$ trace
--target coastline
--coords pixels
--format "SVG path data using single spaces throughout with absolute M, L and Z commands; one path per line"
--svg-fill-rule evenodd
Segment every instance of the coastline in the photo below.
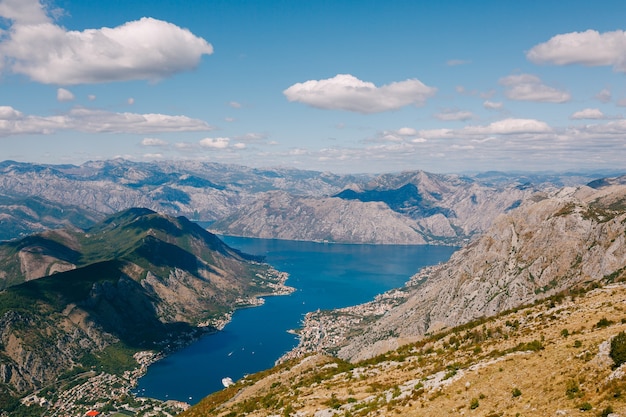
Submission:
M 139 379 L 147 373 L 150 366 L 174 352 L 195 342 L 201 338 L 221 331 L 232 320 L 234 312 L 239 309 L 257 307 L 263 305 L 265 301 L 263 297 L 288 295 L 297 290 L 285 284 L 290 274 L 277 270 L 269 265 L 265 273 L 257 275 L 271 291 L 261 292 L 252 297 L 237 299 L 233 309 L 219 317 L 203 321 L 196 325 L 197 332 L 183 335 L 173 340 L 166 340 L 160 350 L 149 350 L 136 352 L 133 357 L 139 366 L 120 375 L 92 371 L 76 377 L 72 386 L 62 391 L 57 391 L 53 397 L 47 398 L 39 393 L 33 393 L 22 398 L 21 402 L 25 405 L 34 405 L 44 408 L 43 417 L 56 416 L 61 412 L 70 415 L 83 415 L 90 410 L 100 410 L 113 408 L 134 413 L 150 414 L 159 412 L 167 417 L 172 417 L 192 406 L 184 401 L 167 400 L 145 397 L 132 391 L 138 386 Z

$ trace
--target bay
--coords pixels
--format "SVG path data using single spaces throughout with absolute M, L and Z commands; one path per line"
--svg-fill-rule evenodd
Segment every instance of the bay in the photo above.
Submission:
M 264 256 L 266 262 L 281 271 L 289 273 L 287 284 L 297 289 L 292 295 L 266 297 L 266 303 L 259 307 L 236 310 L 231 321 L 222 331 L 207 336 L 151 365 L 134 391 L 137 395 L 165 400 L 172 399 L 194 404 L 210 393 L 223 389 L 222 378 L 229 377 L 236 381 L 246 375 L 272 367 L 278 358 L 297 345 L 297 337 L 287 331 L 299 327 L 305 313 L 319 309 L 339 308 L 359 304 L 370 300 L 379 293 L 401 286 L 415 273 L 425 266 L 447 261 L 456 248 L 439 246 L 358 245 L 228 237 L 222 237 L 227 244 L 249 254 Z

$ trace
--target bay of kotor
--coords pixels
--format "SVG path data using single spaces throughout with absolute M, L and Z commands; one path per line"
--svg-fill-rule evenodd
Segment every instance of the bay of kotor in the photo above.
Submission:
M 194 404 L 207 395 L 223 388 L 222 379 L 228 377 L 236 381 L 245 375 L 271 367 L 278 358 L 297 344 L 297 337 L 287 331 L 299 327 L 305 313 L 319 309 L 339 308 L 358 304 L 371 300 L 375 295 L 404 284 L 409 277 L 425 266 L 447 261 L 456 248 L 442 246 L 360 245 L 223 237 L 225 243 L 246 253 L 264 256 L 267 263 L 289 274 L 288 285 L 297 289 L 292 295 L 267 297 L 263 306 L 236 310 L 230 323 L 220 332 L 205 336 L 191 345 L 172 354 L 150 366 L 146 375 L 141 378 L 135 392 L 140 396 L 184 401 Z

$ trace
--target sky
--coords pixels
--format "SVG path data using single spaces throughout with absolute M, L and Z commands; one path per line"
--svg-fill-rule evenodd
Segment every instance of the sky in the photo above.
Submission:
M 76 165 L 92 160 L 123 158 L 135 161 L 186 160 L 227 163 L 257 167 L 285 167 L 341 173 L 375 173 L 417 170 L 446 173 L 486 171 L 569 171 L 626 169 L 626 1 L 527 0 L 523 1 L 320 0 L 0 0 L 0 160 Z

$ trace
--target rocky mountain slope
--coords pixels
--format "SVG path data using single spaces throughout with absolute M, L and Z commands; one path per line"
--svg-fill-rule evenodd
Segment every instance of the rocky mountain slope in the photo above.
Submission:
M 0 292 L 0 399 L 14 397 L 56 382 L 63 373 L 77 374 L 97 366 L 111 373 L 138 368 L 133 354 L 140 350 L 150 349 L 163 351 L 220 325 L 234 308 L 258 304 L 257 295 L 285 292 L 285 276 L 222 243 L 218 238 L 183 217 L 174 218 L 161 215 L 147 209 L 130 209 L 109 217 L 84 232 L 71 229 L 55 230 L 0 244 L 1 281 L 6 288 Z
M 17 197 L 0 196 L 0 241 L 8 240 L 46 230 L 71 227 L 86 228 L 91 226 L 104 217 L 103 215 L 94 211 L 70 205 L 52 202 L 36 196 Z
M 212 225 L 212 229 L 226 234 L 259 237 L 270 237 L 294 240 L 323 240 L 356 243 L 400 244 L 462 244 L 473 236 L 487 229 L 495 217 L 514 208 L 540 188 L 548 185 L 537 186 L 514 184 L 487 186 L 469 178 L 456 175 L 439 175 L 422 172 L 379 176 L 362 185 L 354 184 L 331 197 L 300 197 L 277 192 L 266 193 L 230 216 Z
M 446 264 L 426 269 L 411 279 L 405 288 L 392 291 L 367 304 L 335 311 L 311 313 L 307 316 L 299 347 L 291 354 L 296 355 L 312 351 L 326 351 L 351 361 L 365 359 L 415 340 L 440 329 L 455 326 L 485 316 L 492 316 L 501 312 L 589 282 L 614 279 L 626 275 L 626 185 L 613 185 L 597 189 L 588 187 L 566 188 L 552 194 L 538 194 L 508 214 L 499 217 L 485 234 L 454 254 Z
M 450 415 L 495 416 L 626 416 L 625 390 L 626 354 L 626 285 L 621 282 L 594 289 L 582 288 L 575 292 L 555 295 L 535 304 L 431 334 L 419 341 L 364 361 L 352 363 L 330 356 L 315 354 L 288 361 L 269 370 L 245 377 L 232 386 L 209 396 L 184 413 L 180 417 L 273 416 L 329 417 L 336 416 L 400 416 L 420 417 Z
M 219 232 L 256 237 L 338 241 L 356 243 L 415 243 L 426 242 L 457 244 L 485 230 L 495 217 L 517 205 L 534 191 L 550 189 L 567 184 L 582 184 L 598 178 L 598 174 L 536 174 L 531 176 L 524 174 L 509 175 L 495 172 L 471 176 L 437 175 L 418 171 L 379 175 L 337 175 L 329 173 L 280 168 L 264 169 L 189 161 L 141 163 L 117 160 L 88 162 L 81 165 L 41 165 L 8 161 L 0 162 L 0 196 L 23 199 L 34 196 L 62 206 L 70 205 L 105 215 L 132 207 L 146 207 L 169 215 L 183 215 L 192 219 L 208 222 L 219 221 L 214 228 Z M 31 227 L 29 218 L 24 218 L 22 224 L 14 227 L 13 237 L 17 237 L 26 230 L 40 231 Z M 333 216 L 333 227 L 325 221 L 328 216 Z

